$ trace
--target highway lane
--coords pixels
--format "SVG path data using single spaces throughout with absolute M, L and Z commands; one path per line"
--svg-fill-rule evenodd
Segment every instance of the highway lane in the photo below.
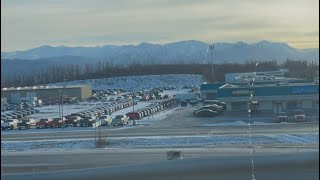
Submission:
M 4 179 L 20 180 L 21 179 L 73 179 L 138 179 L 203 179 L 251 179 L 253 178 L 261 180 L 277 179 L 308 180 L 319 179 L 319 156 L 318 152 L 307 152 L 301 153 L 297 152 L 291 153 L 257 153 L 254 157 L 254 162 L 255 168 L 252 172 L 251 159 L 248 155 L 242 154 L 229 154 L 220 155 L 214 154 L 212 157 L 207 154 L 202 154 L 203 156 L 199 158 L 199 152 L 193 157 L 180 160 L 164 160 L 164 155 L 160 153 L 148 153 L 144 152 L 143 154 L 134 153 L 125 157 L 130 161 L 141 160 L 131 165 L 123 165 L 103 166 L 103 161 L 109 161 L 110 154 L 105 153 L 101 153 L 96 157 L 89 153 L 84 159 L 72 159 L 77 156 L 72 155 L 68 158 L 64 155 L 67 161 L 75 160 L 75 164 L 79 164 L 80 169 L 66 170 L 58 170 L 58 168 L 43 166 L 42 169 L 46 168 L 53 171 L 40 173 L 29 171 L 31 173 L 2 173 L 1 177 Z M 91 168 L 81 168 L 81 163 L 88 157 L 91 159 L 99 158 L 99 161 L 94 161 L 95 163 L 91 164 Z M 53 159 L 59 156 L 54 156 L 49 159 Z M 58 167 L 59 163 L 54 165 Z M 59 161 L 60 164 L 64 162 Z M 137 157 L 132 159 L 132 157 Z M 143 159 L 146 161 L 141 161 Z

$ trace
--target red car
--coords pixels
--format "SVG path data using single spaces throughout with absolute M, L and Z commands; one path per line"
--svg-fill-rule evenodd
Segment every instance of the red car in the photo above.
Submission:
M 55 128 L 61 128 L 63 124 L 66 120 L 67 119 L 63 117 L 63 119 L 59 118 L 54 118 L 52 121 L 48 122 L 48 127 Z
M 53 120 L 50 118 L 43 118 L 45 119 L 41 119 L 37 122 L 36 123 L 36 127 L 39 128 L 47 128 L 48 127 L 48 123 Z
M 129 119 L 133 120 L 131 119 L 140 119 L 141 118 L 139 113 L 137 112 L 130 112 L 126 114 L 129 118 Z

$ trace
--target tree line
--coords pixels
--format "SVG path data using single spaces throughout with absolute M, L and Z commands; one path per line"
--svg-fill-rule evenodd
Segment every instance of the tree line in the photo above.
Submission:
M 203 75 L 205 82 L 223 82 L 225 73 L 247 72 L 260 71 L 269 71 L 278 70 L 281 68 L 285 68 L 289 69 L 289 73 L 285 76 L 290 77 L 312 79 L 314 78 L 319 68 L 319 63 L 309 63 L 305 61 L 288 60 L 279 65 L 276 61 L 269 61 L 259 62 L 259 66 L 256 66 L 256 62 L 250 61 L 243 64 L 237 63 L 211 64 L 154 64 L 144 65 L 136 63 L 128 65 L 114 65 L 107 62 L 99 62 L 95 64 L 90 64 L 80 65 L 76 64 L 60 65 L 58 64 L 50 66 L 41 71 L 30 73 L 17 73 L 11 76 L 6 76 L 5 78 L 1 78 L 1 87 L 20 87 L 27 86 L 42 85 L 67 81 L 104 78 L 124 76 L 150 75 L 171 74 L 198 74 Z

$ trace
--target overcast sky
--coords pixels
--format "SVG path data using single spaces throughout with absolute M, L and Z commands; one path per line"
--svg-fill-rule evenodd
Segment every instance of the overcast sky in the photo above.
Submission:
M 161 44 L 183 40 L 199 40 L 207 43 L 243 41 L 249 43 L 265 40 L 279 42 L 285 42 L 296 48 L 318 48 L 319 36 L 319 0 L 1 0 L 1 51 L 7 51 L 24 50 L 43 45 L 57 46 L 61 45 L 72 46 L 93 46 L 111 44 L 138 44 L 142 42 L 157 43 Z

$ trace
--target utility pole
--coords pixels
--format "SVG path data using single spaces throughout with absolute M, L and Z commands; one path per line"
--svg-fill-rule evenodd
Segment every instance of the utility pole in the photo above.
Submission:
M 210 58 L 211 62 L 211 72 L 212 82 L 214 77 L 212 76 L 214 76 L 213 72 L 214 74 L 213 67 L 213 61 L 212 56 L 214 48 L 214 45 L 209 45 L 210 54 L 211 54 Z
M 59 117 L 61 117 L 60 106 L 60 91 L 62 90 L 58 90 L 58 101 L 59 113 Z
M 61 101 L 62 114 L 61 117 L 62 121 L 62 125 L 64 129 L 64 125 L 63 112 L 63 95 L 61 95 L 62 97 L 61 96 L 62 101 L 61 99 L 62 103 Z M 65 83 L 64 84 L 64 94 L 66 97 L 66 87 Z M 64 83 L 65 81 L 67 79 L 64 78 Z M 63 94 L 63 93 L 62 92 L 62 94 Z
M 135 101 L 134 102 L 135 94 L 135 90 L 132 97 L 133 105 L 133 115 L 134 113 L 133 120 L 133 125 L 135 125 L 135 116 L 134 111 L 135 113 L 134 109 Z M 138 120 L 138 122 L 139 122 L 139 121 Z
M 61 100 L 61 117 L 63 120 L 63 93 L 61 93 L 61 98 L 60 96 Z

